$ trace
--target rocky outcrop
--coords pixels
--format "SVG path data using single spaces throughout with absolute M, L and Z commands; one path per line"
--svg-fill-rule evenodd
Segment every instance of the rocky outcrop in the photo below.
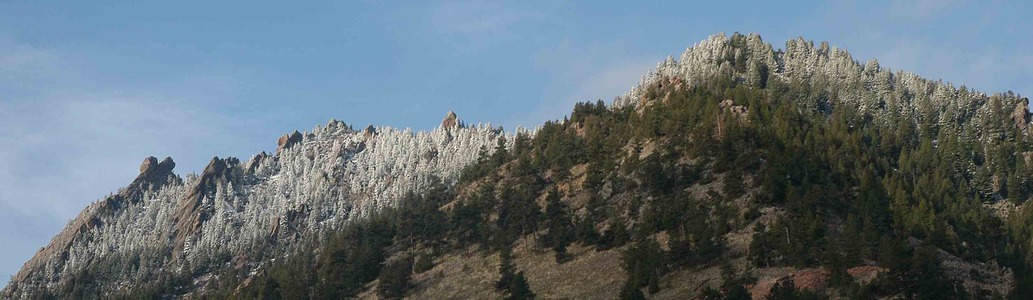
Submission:
M 459 128 L 464 127 L 463 125 L 454 112 L 450 110 L 446 115 L 441 124 L 440 128 Z
M 254 175 L 255 171 L 269 156 L 264 150 L 260 153 L 255 155 L 246 163 L 244 167 L 244 171 L 246 175 Z
M 363 135 L 365 139 L 370 139 L 374 137 L 376 135 L 377 131 L 375 127 L 371 125 L 368 125 L 363 131 Z
M 284 135 L 279 138 L 277 143 L 278 147 L 276 152 L 279 153 L 286 149 L 287 149 L 303 140 L 303 135 L 297 131 L 292 132 L 294 133 Z
M 168 182 L 170 177 L 180 180 L 173 172 L 176 164 L 171 157 L 166 157 L 159 163 L 155 157 L 152 156 L 145 159 L 140 168 L 140 173 L 122 194 L 131 201 L 139 201 L 142 197 L 142 193 L 149 190 L 156 190 Z
M 745 106 L 735 105 L 734 101 L 730 99 L 726 99 L 718 104 L 722 113 L 717 115 L 718 122 L 715 131 L 715 135 L 720 141 L 724 136 L 725 119 L 723 114 L 729 114 L 733 120 L 740 123 L 747 121 L 748 110 Z
M 1017 102 L 1015 106 L 1010 115 L 1014 125 L 1018 128 L 1024 130 L 1029 126 L 1030 120 L 1029 102 L 1028 98 L 1024 98 Z
M 938 255 L 945 274 L 953 280 L 959 282 L 964 286 L 966 291 L 975 295 L 1007 295 L 1012 290 L 1016 283 L 1014 274 L 1012 270 L 1008 268 L 1000 266 L 996 261 L 986 262 L 977 262 L 967 261 L 948 252 L 941 249 L 935 249 Z
M 860 266 L 847 269 L 847 273 L 858 283 L 862 285 L 867 285 L 873 281 L 881 274 L 889 272 L 889 269 L 883 267 L 875 266 Z
M 214 157 L 206 167 L 197 182 L 180 202 L 178 211 L 173 220 L 175 227 L 173 233 L 174 238 L 173 245 L 173 258 L 177 257 L 181 253 L 188 238 L 198 232 L 203 224 L 210 218 L 213 208 L 209 205 L 205 205 L 205 201 L 212 201 L 219 186 L 235 183 L 239 184 L 243 175 L 243 171 L 237 158 L 230 157 L 223 159 Z
M 734 116 L 740 119 L 744 119 L 748 114 L 748 109 L 744 106 L 740 105 L 736 105 L 734 101 L 730 99 L 727 99 L 719 103 L 719 107 L 721 108 L 723 112 L 731 113 Z
M 762 280 L 753 285 L 748 287 L 748 289 L 753 299 L 766 299 L 770 293 L 772 288 L 779 283 L 791 281 L 797 290 L 804 290 L 824 294 L 828 286 L 829 276 L 829 272 L 821 267 L 814 269 L 806 269 L 800 270 L 785 276 L 768 280 Z

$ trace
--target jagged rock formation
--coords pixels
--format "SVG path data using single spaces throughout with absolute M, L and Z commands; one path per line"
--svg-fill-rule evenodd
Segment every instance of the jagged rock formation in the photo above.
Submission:
M 285 149 L 290 147 L 302 140 L 302 135 L 298 131 L 294 131 L 294 132 L 290 134 L 286 134 L 278 139 L 277 146 L 278 144 L 277 153 L 278 153 Z
M 1029 102 L 1028 98 L 1022 98 L 1013 110 L 1011 114 L 1011 118 L 1016 127 L 1021 129 L 1025 131 L 1029 125 L 1030 119 L 1031 114 L 1029 110 Z
M 203 288 L 211 273 L 226 266 L 226 257 L 233 257 L 236 268 L 257 268 L 266 254 L 276 251 L 288 252 L 302 241 L 318 242 L 341 225 L 392 204 L 408 191 L 421 189 L 437 177 L 446 182 L 454 182 L 461 168 L 476 159 L 481 149 L 493 149 L 499 138 L 510 139 L 507 135 L 487 125 L 463 128 L 454 113 L 449 112 L 452 127 L 444 127 L 428 132 L 369 127 L 359 132 L 339 121 L 333 121 L 308 133 L 294 132 L 279 139 L 277 152 L 274 156 L 262 152 L 244 163 L 235 158 L 213 158 L 202 173 L 181 179 L 172 173 L 175 164 L 170 157 L 160 162 L 152 156 L 143 161 L 140 175 L 126 188 L 89 206 L 25 265 L 0 296 L 19 299 L 50 295 L 74 295 L 73 281 L 80 276 L 94 276 L 106 294 L 177 272 L 197 273 L 196 288 Z
M 448 128 L 465 127 L 458 119 L 457 115 L 452 111 L 449 111 L 446 116 L 443 120 L 441 124 L 442 129 L 443 128 Z
M 171 157 L 167 157 L 159 163 L 156 158 L 152 156 L 145 159 L 140 168 L 140 173 L 136 179 L 121 193 L 122 198 L 133 199 L 130 201 L 139 201 L 143 195 L 142 192 L 150 190 L 157 190 L 168 181 L 170 177 L 179 180 L 172 171 L 176 165 Z

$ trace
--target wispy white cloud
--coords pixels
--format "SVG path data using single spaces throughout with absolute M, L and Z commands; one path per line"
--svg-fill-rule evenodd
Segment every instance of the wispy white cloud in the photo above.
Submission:
M 8 35 L 0 34 L 0 74 L 9 75 L 22 75 L 31 74 L 44 75 L 54 71 L 53 67 L 57 65 L 59 61 L 58 57 L 55 53 L 28 45 L 16 42 Z
M 126 183 L 135 177 L 136 166 L 143 157 L 177 154 L 182 166 L 186 167 L 206 161 L 203 149 L 215 150 L 211 145 L 231 135 L 226 130 L 228 117 L 193 109 L 185 103 L 147 96 L 102 94 L 77 96 L 74 100 L 59 99 L 5 107 L 5 117 L 0 122 L 0 128 L 4 128 L 2 138 L 13 143 L 0 149 L 0 157 L 8 162 L 0 170 L 0 201 L 22 212 L 58 219 L 74 216 L 85 204 Z
M 964 50 L 952 45 L 955 41 L 937 41 L 925 38 L 901 37 L 882 39 L 883 50 L 877 50 L 872 56 L 876 58 L 885 66 L 914 73 L 932 79 L 941 79 L 959 86 L 964 85 L 989 93 L 1011 90 L 1030 93 L 1031 84 L 1020 79 L 1030 77 L 1031 58 L 1018 48 L 1008 49 L 989 44 L 970 45 Z M 972 51 L 979 54 L 973 56 Z
M 891 16 L 902 18 L 917 20 L 921 20 L 939 16 L 948 11 L 956 7 L 959 2 L 958 0 L 894 0 L 888 8 Z
M 0 92 L 8 99 L 0 99 L 6 102 L 12 101 L 11 97 L 15 97 L 22 94 L 42 89 L 47 84 L 52 84 L 59 76 L 64 68 L 64 63 L 56 53 L 29 45 L 17 42 L 8 35 L 0 33 Z
M 513 6 L 489 1 L 449 1 L 431 8 L 427 22 L 433 31 L 438 35 L 446 39 L 456 50 L 464 52 L 477 52 L 496 45 L 501 42 L 514 38 L 514 34 L 527 33 L 519 30 L 522 26 L 534 22 L 540 21 L 546 16 L 541 12 L 536 10 L 517 8 Z
M 545 99 L 520 123 L 524 126 L 534 126 L 542 123 L 547 120 L 560 119 L 569 114 L 575 103 L 580 102 L 601 100 L 610 104 L 615 97 L 625 94 L 649 71 L 651 67 L 655 67 L 658 60 L 646 59 L 633 59 L 629 60 L 609 62 L 605 65 L 586 75 L 574 77 L 564 83 L 569 85 L 569 92 L 558 97 Z
M 963 0 L 936 1 L 932 0 L 905 0 L 886 5 L 862 1 L 839 1 L 828 4 L 823 8 L 821 17 L 801 22 L 797 32 L 807 38 L 824 37 L 834 45 L 846 48 L 858 59 L 865 60 L 875 58 L 885 67 L 912 72 L 931 79 L 939 79 L 990 93 L 1012 90 L 1026 94 L 1033 93 L 1033 84 L 1028 83 L 1031 75 L 1029 65 L 1022 62 L 1028 59 L 1029 30 L 1014 30 L 1030 26 L 1015 26 L 1029 22 L 1021 18 L 1013 18 L 1005 22 L 1000 18 L 1011 13 L 1001 9 L 1009 4 Z
M 639 82 L 640 78 L 648 72 L 650 68 L 655 67 L 659 60 L 649 59 L 636 60 L 632 60 L 620 61 L 611 63 L 583 80 L 568 98 L 578 102 L 600 100 L 610 102 L 614 97 L 622 95 L 630 91 L 633 86 Z M 572 107 L 572 103 L 567 103 L 568 110 Z
M 608 103 L 615 97 L 628 92 L 634 84 L 663 58 L 630 54 L 627 46 L 621 39 L 603 43 L 579 44 L 566 40 L 553 46 L 541 49 L 533 57 L 532 61 L 536 68 L 546 75 L 549 79 L 539 103 L 526 115 L 515 116 L 510 122 L 525 126 L 535 126 L 547 120 L 558 119 L 568 114 L 576 102 L 602 100 Z

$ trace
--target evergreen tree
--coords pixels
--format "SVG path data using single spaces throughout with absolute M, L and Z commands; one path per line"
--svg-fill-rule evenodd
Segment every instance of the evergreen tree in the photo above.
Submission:
M 556 187 L 552 187 L 546 197 L 546 207 L 545 212 L 546 226 L 548 233 L 544 238 L 545 244 L 552 248 L 555 252 L 557 262 L 562 263 L 568 259 L 568 255 L 566 250 L 573 237 L 573 226 L 571 223 L 567 205 L 563 203 L 560 199 L 559 191 Z
M 661 275 L 665 272 L 666 264 L 664 257 L 664 253 L 657 242 L 651 238 L 641 236 L 636 238 L 629 248 L 622 254 L 622 260 L 624 269 L 628 276 L 628 286 L 636 288 L 645 286 L 649 286 L 650 293 L 654 293 L 658 291 L 658 282 Z
M 534 299 L 536 295 L 532 292 L 522 271 L 516 273 L 515 266 L 512 261 L 512 249 L 508 247 L 500 250 L 500 267 L 499 265 L 500 278 L 495 285 L 496 289 L 506 293 L 506 299 Z
M 387 263 L 381 271 L 379 277 L 379 283 L 377 291 L 380 297 L 386 299 L 398 299 L 404 297 L 405 292 L 408 288 L 411 271 L 413 267 L 410 258 L 403 258 L 392 260 Z

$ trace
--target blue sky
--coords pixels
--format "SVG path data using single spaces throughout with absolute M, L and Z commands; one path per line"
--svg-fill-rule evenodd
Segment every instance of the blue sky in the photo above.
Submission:
M 132 181 L 144 156 L 173 156 L 180 174 L 200 171 L 212 156 L 248 157 L 256 152 L 274 150 L 277 136 L 295 129 L 307 130 L 334 117 L 360 128 L 370 124 L 431 130 L 450 108 L 468 123 L 489 122 L 510 129 L 563 117 L 577 101 L 607 99 L 623 93 L 656 63 L 715 33 L 755 32 L 777 47 L 798 36 L 848 49 L 858 60 L 878 59 L 882 65 L 991 92 L 1013 90 L 1026 96 L 1033 93 L 1033 25 L 1026 2 L 913 0 L 888 2 L 866 1 L 811 2 L 785 1 L 619 4 L 597 1 L 508 3 L 487 1 L 404 4 L 377 1 L 294 5 L 246 2 L 157 1 L 56 3 L 0 1 L 0 142 L 0 285 L 86 205 Z

